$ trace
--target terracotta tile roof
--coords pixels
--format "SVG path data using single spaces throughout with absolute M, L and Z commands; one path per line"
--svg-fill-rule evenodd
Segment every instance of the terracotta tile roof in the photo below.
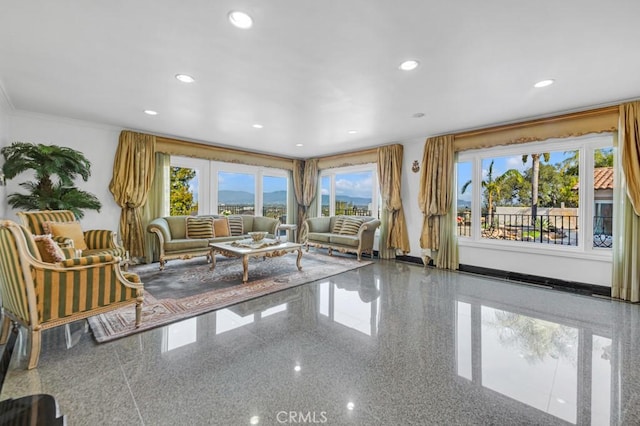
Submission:
M 613 175 L 613 167 L 601 167 L 594 169 L 594 189 L 613 189 L 614 176 Z
M 594 169 L 594 190 L 605 189 L 614 189 L 614 184 L 613 186 L 614 181 L 613 168 L 611 167 L 602 167 Z M 572 188 L 575 190 L 579 189 L 579 183 Z

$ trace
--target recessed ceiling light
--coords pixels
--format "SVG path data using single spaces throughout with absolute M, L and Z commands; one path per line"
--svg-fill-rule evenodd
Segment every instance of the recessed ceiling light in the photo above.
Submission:
M 420 113 L 415 113 L 411 116 L 414 118 L 421 118 L 425 116 L 425 115 L 426 114 L 418 112 Z
M 299 143 L 294 146 L 299 147 L 305 146 L 301 143 Z
M 356 134 L 359 132 L 356 130 L 350 130 L 346 133 L 351 134 Z
M 195 80 L 192 76 L 184 74 L 178 74 L 174 77 L 178 80 L 184 83 L 193 83 Z
M 296 365 L 294 368 L 294 371 L 299 372 L 301 371 L 301 367 L 300 365 Z
M 260 124 L 256 124 L 258 123 L 254 124 L 253 123 L 252 127 L 258 129 L 262 129 L 264 126 Z
M 548 86 L 553 84 L 555 80 L 551 79 L 546 79 L 548 80 L 543 80 L 536 83 L 534 85 L 535 88 L 540 88 Z
M 252 425 L 256 425 L 260 423 L 260 417 L 258 416 L 252 416 L 250 419 L 250 424 Z
M 356 405 L 352 402 L 348 402 L 347 407 L 348 410 L 354 410 L 355 406 Z
M 252 27 L 253 23 L 253 19 L 247 14 L 243 12 L 237 11 L 233 11 L 229 13 L 228 18 L 232 25 L 236 26 L 238 28 L 244 29 L 248 29 Z
M 409 60 L 402 62 L 398 68 L 404 71 L 408 71 L 416 69 L 419 65 L 419 62 L 416 60 Z
M 158 112 L 153 110 L 144 110 L 144 112 L 145 114 L 153 116 L 158 115 Z

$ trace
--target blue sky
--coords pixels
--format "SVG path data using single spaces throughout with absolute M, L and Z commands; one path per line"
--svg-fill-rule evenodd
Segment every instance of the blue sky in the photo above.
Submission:
M 255 176 L 250 174 L 219 172 L 218 177 L 220 190 L 244 191 L 253 193 L 253 189 L 255 188 Z M 276 191 L 287 190 L 287 179 L 283 177 L 263 176 L 263 191 L 267 193 Z M 197 201 L 199 173 L 196 177 L 189 182 L 190 189 L 196 198 Z
M 353 197 L 359 197 L 371 199 L 372 189 L 373 185 L 371 172 L 358 172 L 360 173 L 337 174 L 335 179 L 336 191 L 336 195 L 347 195 Z M 323 195 L 329 195 L 329 188 L 321 188 Z M 328 176 L 326 180 L 328 183 Z
M 238 173 L 218 172 L 218 186 L 219 190 L 245 191 L 253 193 L 255 186 L 255 175 Z M 287 189 L 287 179 L 283 177 L 263 176 L 263 192 L 272 192 L 284 190 L 285 192 Z
M 353 197 L 359 197 L 371 199 L 373 185 L 372 178 L 372 172 L 360 172 L 356 173 L 336 174 L 336 195 L 347 195 Z M 255 176 L 251 174 L 223 172 L 218 172 L 218 186 L 220 190 L 243 191 L 252 192 L 255 185 Z M 287 180 L 283 177 L 263 176 L 263 190 L 265 193 L 278 191 L 287 191 Z M 189 185 L 194 194 L 198 192 L 198 175 Z M 322 194 L 328 194 L 328 188 L 322 188 Z
M 522 155 L 515 155 L 511 156 L 499 157 L 484 159 L 482 161 L 482 172 L 483 180 L 487 175 L 491 161 L 494 160 L 493 175 L 494 179 L 510 169 L 516 169 L 522 172 L 531 167 L 531 159 L 530 155 L 525 164 L 522 163 Z M 458 163 L 458 198 L 462 200 L 471 201 L 471 185 L 464 194 L 460 194 L 460 189 L 467 181 L 471 179 L 471 163 Z M 557 151 L 551 153 L 549 164 L 556 164 L 571 156 L 570 152 Z M 541 163 L 545 163 L 543 159 Z

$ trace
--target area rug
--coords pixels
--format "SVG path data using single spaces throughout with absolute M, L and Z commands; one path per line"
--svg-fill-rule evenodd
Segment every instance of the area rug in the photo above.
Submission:
M 242 284 L 242 259 L 217 256 L 215 270 L 211 272 L 210 267 L 202 257 L 185 261 L 175 260 L 167 263 L 164 271 L 159 271 L 158 263 L 146 265 L 132 266 L 130 270 L 139 274 L 145 288 L 145 297 L 142 313 L 142 322 L 139 328 L 134 328 L 135 316 L 135 308 L 130 306 L 92 317 L 88 321 L 96 341 L 102 343 L 192 317 L 204 313 L 224 308 L 282 290 L 325 278 L 370 264 L 370 260 L 358 262 L 355 258 L 328 255 L 321 253 L 304 252 L 301 262 L 302 271 L 298 271 L 296 264 L 296 253 L 274 258 L 251 258 L 249 262 L 249 282 Z

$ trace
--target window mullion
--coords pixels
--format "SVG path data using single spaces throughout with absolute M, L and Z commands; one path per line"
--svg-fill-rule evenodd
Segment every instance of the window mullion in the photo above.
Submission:
M 482 159 L 478 156 L 473 158 L 472 173 L 472 204 L 471 208 L 472 214 L 472 240 L 477 241 L 481 240 L 481 223 L 482 195 Z
M 593 146 L 589 146 L 581 150 L 581 156 L 585 158 L 583 162 L 581 158 L 580 173 L 580 182 L 584 182 L 584 185 L 580 184 L 579 201 L 580 211 L 584 212 L 581 219 L 583 232 L 583 246 L 579 245 L 587 251 L 592 251 L 593 247 L 594 209 L 594 158 L 595 152 Z M 584 168 L 584 174 L 582 173 Z
M 254 200 L 255 210 L 254 214 L 257 216 L 264 216 L 264 209 L 263 204 L 264 200 L 263 191 L 263 182 L 264 174 L 262 170 L 259 170 L 254 173 L 255 186 L 254 191 Z

